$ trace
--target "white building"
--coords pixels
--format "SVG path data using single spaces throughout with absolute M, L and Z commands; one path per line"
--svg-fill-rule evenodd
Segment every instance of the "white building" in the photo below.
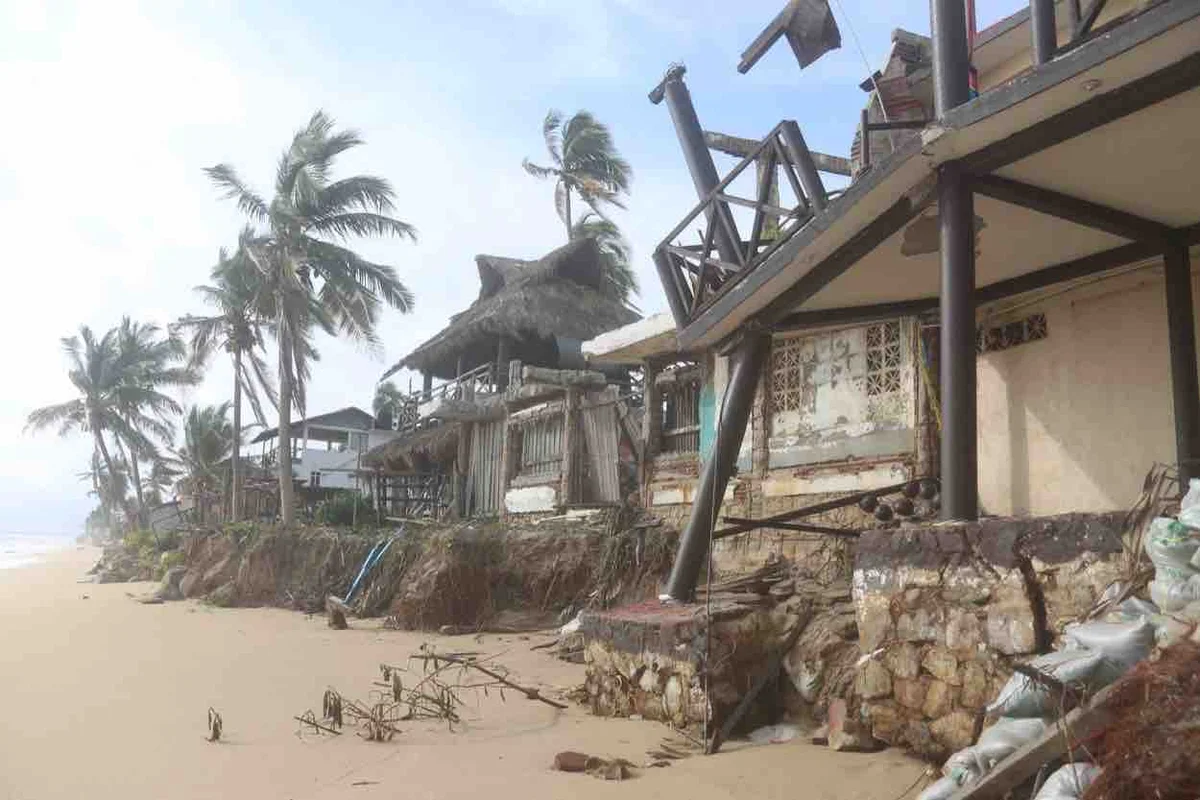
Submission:
M 291 424 L 294 477 L 309 488 L 366 489 L 366 484 L 355 479 L 362 467 L 361 458 L 367 451 L 396 437 L 396 431 L 377 428 L 375 418 L 369 413 L 356 407 L 348 407 L 296 421 Z M 251 456 L 259 458 L 264 467 L 273 468 L 278 462 L 278 428 L 269 428 L 250 441 Z

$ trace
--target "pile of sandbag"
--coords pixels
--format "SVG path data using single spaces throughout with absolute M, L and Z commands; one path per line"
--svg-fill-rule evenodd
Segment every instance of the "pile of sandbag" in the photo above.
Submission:
M 1155 576 L 1149 587 L 1151 599 L 1165 613 L 1185 612 L 1185 616 L 1200 617 L 1200 480 L 1193 479 L 1181 503 L 1179 518 L 1159 517 L 1153 520 L 1146 535 L 1144 548 L 1155 568 Z M 1192 603 L 1197 603 L 1197 607 L 1188 608 Z
M 989 714 L 1000 718 L 983 732 L 977 743 L 952 755 L 943 767 L 943 778 L 926 788 L 918 800 L 946 800 L 961 788 L 975 783 L 1023 745 L 1041 736 L 1053 719 L 1060 717 L 1059 699 L 1045 684 L 1016 672 L 987 709 Z M 1094 692 L 1114 681 L 1150 653 L 1155 643 L 1156 629 L 1148 615 L 1141 614 L 1130 620 L 1133 611 L 1148 609 L 1136 602 L 1126 603 L 1104 620 L 1069 625 L 1064 634 L 1061 649 L 1033 659 L 1028 665 L 1068 686 L 1087 693 Z M 1077 797 L 1099 772 L 1092 764 L 1068 764 L 1050 777 L 1037 796 L 1037 800 L 1066 800 Z

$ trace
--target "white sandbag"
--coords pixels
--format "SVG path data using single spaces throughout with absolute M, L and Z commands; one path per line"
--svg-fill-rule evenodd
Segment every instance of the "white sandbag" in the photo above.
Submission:
M 1104 658 L 1104 663 L 1097 673 L 1097 680 L 1106 684 L 1110 683 L 1149 655 L 1155 643 L 1155 626 L 1148 618 L 1144 617 L 1136 621 L 1125 623 L 1100 622 L 1074 623 L 1066 626 L 1063 638 L 1068 649 L 1084 649 L 1100 653 Z
M 1049 776 L 1033 800 L 1080 800 L 1086 790 L 1100 774 L 1101 768 L 1094 764 L 1086 762 L 1079 762 L 1063 766 Z
M 1014 673 L 993 702 L 987 708 L 989 713 L 1015 717 L 1042 717 L 1052 713 L 1055 700 L 1048 689 L 1022 674 Z M 1067 684 L 1080 684 L 1087 688 L 1096 688 L 1097 674 L 1103 665 L 1102 654 L 1089 650 L 1073 649 L 1054 652 L 1033 659 L 1028 665 Z
M 961 787 L 959 783 L 952 778 L 948 777 L 944 777 L 925 788 L 917 798 L 917 800 L 949 800 Z
M 1181 511 L 1179 517 L 1180 522 L 1194 528 L 1200 528 L 1200 479 L 1190 479 L 1188 491 L 1181 500 Z
M 1192 560 L 1200 549 L 1200 531 L 1181 522 L 1167 517 L 1158 517 L 1153 520 L 1146 534 L 1143 547 L 1147 555 L 1156 568 L 1156 577 L 1162 577 L 1164 569 L 1169 571 L 1168 577 L 1185 578 L 1197 573 L 1197 568 L 1192 565 Z M 1200 515 L 1199 508 L 1192 515 Z
M 981 734 L 978 742 L 951 755 L 943 767 L 943 774 L 956 780 L 960 786 L 975 782 L 1023 745 L 1043 734 L 1048 723 L 1042 718 L 1006 718 L 1000 719 Z
M 1200 600 L 1200 576 L 1194 576 L 1183 580 L 1165 575 L 1159 574 L 1148 584 L 1149 592 L 1153 601 L 1163 612 L 1168 614 L 1179 611 L 1195 601 Z

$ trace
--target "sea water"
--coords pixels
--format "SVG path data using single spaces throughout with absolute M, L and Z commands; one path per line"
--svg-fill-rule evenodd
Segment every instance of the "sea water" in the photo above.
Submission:
M 11 533 L 0 531 L 0 569 L 4 569 L 22 566 L 35 562 L 46 554 L 73 546 L 74 536 L 67 534 Z

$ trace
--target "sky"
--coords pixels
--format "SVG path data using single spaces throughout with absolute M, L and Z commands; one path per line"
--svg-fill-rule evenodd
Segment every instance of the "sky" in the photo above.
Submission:
M 479 289 L 474 256 L 481 253 L 533 259 L 566 241 L 553 207 L 552 187 L 525 174 L 521 160 L 546 161 L 540 124 L 548 109 L 589 110 L 608 126 L 635 175 L 626 210 L 612 214 L 632 244 L 643 314 L 666 309 L 649 253 L 697 201 L 665 107 L 650 104 L 646 96 L 671 62 L 681 62 L 704 127 L 758 140 L 783 118 L 799 121 L 811 149 L 847 156 L 864 96 L 856 85 L 884 61 L 894 27 L 928 34 L 928 0 L 832 0 L 844 45 L 802 72 L 782 41 L 747 76 L 736 73 L 740 52 L 785 4 L 780 0 L 497 0 L 357 0 L 345 3 L 263 0 L 180 2 L 173 0 L 0 0 L 0 92 L 11 114 L 0 130 L 0 217 L 4 222 L 3 286 L 8 300 L 0 317 L 4 386 L 0 391 L 0 532 L 75 533 L 94 502 L 78 475 L 87 468 L 92 446 L 87 437 L 25 432 L 29 410 L 73 397 L 59 340 L 86 324 L 102 332 L 126 316 L 164 326 L 184 314 L 204 311 L 192 287 L 205 282 L 220 247 L 233 244 L 242 219 L 208 182 L 201 168 L 231 162 L 251 184 L 267 193 L 278 155 L 315 109 L 324 109 L 367 141 L 340 161 L 340 175 L 369 172 L 387 178 L 397 191 L 397 216 L 418 228 L 418 242 L 367 240 L 354 245 L 364 256 L 393 265 L 417 299 L 412 314 L 385 313 L 379 350 L 323 338 L 308 395 L 310 413 L 370 403 L 379 375 L 472 301 Z M 202 384 L 180 396 L 185 404 L 222 402 L 230 396 L 232 370 L 218 359 Z M 977 0 L 980 28 L 1019 9 L 1022 0 Z M 718 157 L 719 171 L 734 163 Z

